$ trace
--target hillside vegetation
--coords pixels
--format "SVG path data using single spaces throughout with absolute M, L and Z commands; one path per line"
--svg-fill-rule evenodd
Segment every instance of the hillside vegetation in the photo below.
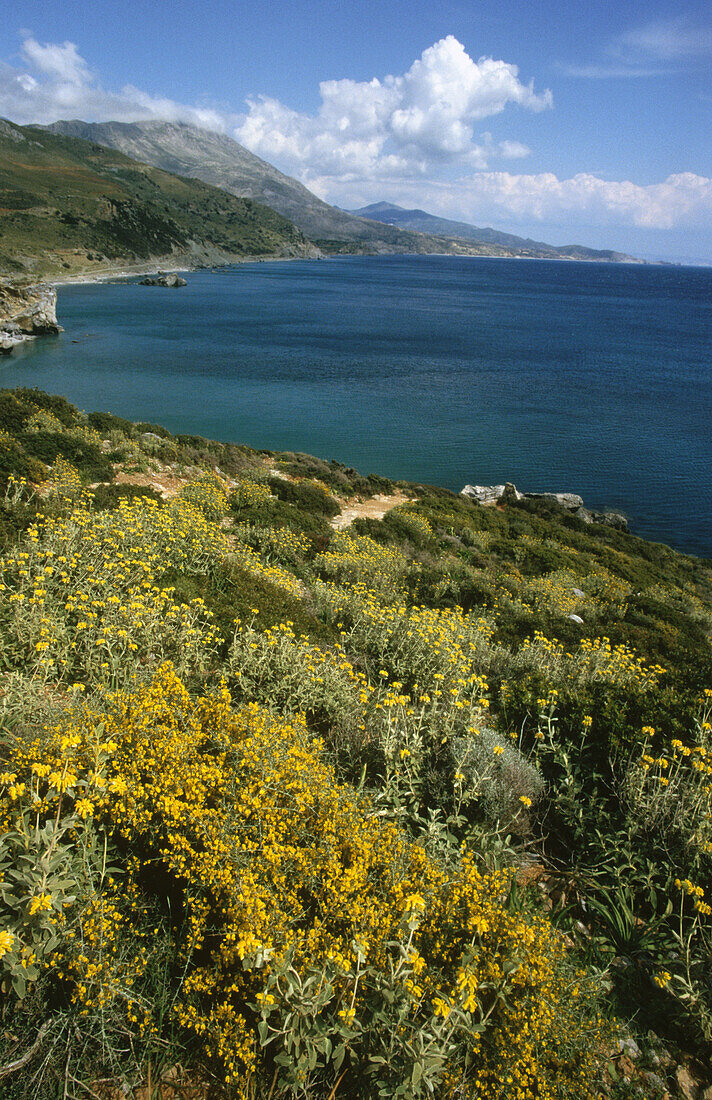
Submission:
M 251 200 L 239 199 L 202 182 L 178 177 L 136 161 L 105 147 L 0 120 L 0 273 L 39 276 L 100 272 L 120 266 L 151 262 L 177 265 L 234 261 L 243 257 L 313 255 L 317 252 L 291 223 L 278 213 Z
M 551 503 L 528 501 L 487 508 L 437 488 L 389 481 L 302 454 L 259 452 L 76 408 L 37 390 L 0 391 L 0 818 L 0 970 L 3 985 L 0 1086 L 6 1100 L 76 1096 L 308 1098 L 441 1097 L 499 1100 L 673 1095 L 683 1080 L 706 1086 L 712 1041 L 712 575 L 708 564 L 609 528 L 585 525 Z M 408 499 L 379 520 L 358 518 L 343 532 L 331 526 L 343 505 L 396 490 Z
M 325 202 L 300 183 L 249 151 L 229 136 L 181 123 L 160 121 L 87 123 L 80 120 L 62 120 L 47 126 L 47 130 L 114 148 L 133 158 L 179 174 L 202 180 L 235 195 L 254 199 L 282 213 L 325 252 L 335 254 L 362 253 L 402 253 L 503 256 L 530 255 L 560 258 L 569 252 L 487 229 L 463 234 L 461 224 L 424 215 L 430 221 L 407 223 L 392 216 L 382 217 L 382 204 L 349 213 Z M 617 259 L 619 254 L 605 254 L 575 246 L 574 258 Z

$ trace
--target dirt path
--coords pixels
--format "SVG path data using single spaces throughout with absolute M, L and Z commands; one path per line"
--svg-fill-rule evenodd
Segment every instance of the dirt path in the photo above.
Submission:
M 330 520 L 331 526 L 336 530 L 342 530 L 350 525 L 356 518 L 365 518 L 380 519 L 395 507 L 411 502 L 411 498 L 400 492 L 390 495 L 380 494 L 364 500 L 353 499 L 343 505 L 341 513 Z

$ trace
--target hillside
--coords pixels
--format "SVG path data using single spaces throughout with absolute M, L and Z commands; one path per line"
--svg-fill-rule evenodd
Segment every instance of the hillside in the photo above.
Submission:
M 176 266 L 227 262 L 246 257 L 316 255 L 315 249 L 291 223 L 274 211 L 249 199 L 239 199 L 200 181 L 182 178 L 133 160 L 103 146 L 0 120 L 0 273 L 37 276 L 101 272 L 128 265 L 149 264 Z
M 598 523 L 586 524 L 553 500 L 518 500 L 507 491 L 491 507 L 433 486 L 389 481 L 304 454 L 255 451 L 101 413 L 84 414 L 61 397 L 21 388 L 0 393 L 0 976 L 3 994 L 0 1064 L 3 1100 L 52 1100 L 61 1095 L 274 1100 L 481 1097 L 485 1100 L 623 1100 L 700 1096 L 712 1085 L 712 785 L 712 574 L 709 564 Z
M 443 234 L 387 225 L 380 219 L 356 217 L 322 201 L 301 184 L 250 152 L 228 136 L 178 123 L 152 121 L 131 123 L 88 123 L 78 120 L 57 122 L 46 128 L 52 132 L 95 142 L 121 151 L 130 157 L 188 177 L 197 178 L 239 196 L 248 197 L 272 207 L 288 218 L 311 240 L 327 252 L 401 252 L 487 255 L 512 254 L 495 243 L 455 241 Z
M 598 250 L 579 245 L 555 246 L 485 227 L 479 227 L 463 222 L 438 217 L 419 209 L 408 209 L 386 202 L 378 202 L 350 212 L 355 215 L 384 222 L 402 229 L 460 239 L 498 247 L 520 256 L 543 258 L 601 261 L 632 262 L 633 258 L 625 254 L 609 250 Z

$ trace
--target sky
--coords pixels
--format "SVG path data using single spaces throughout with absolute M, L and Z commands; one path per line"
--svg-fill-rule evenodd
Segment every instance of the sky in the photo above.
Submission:
M 671 261 L 712 263 L 712 7 L 707 0 L 439 0 L 169 0 L 4 0 L 0 38 L 0 115 L 23 125 L 77 117 L 89 121 L 159 119 L 182 120 L 226 133 L 336 205 L 349 209 L 382 200 L 559 244 L 578 243 Z

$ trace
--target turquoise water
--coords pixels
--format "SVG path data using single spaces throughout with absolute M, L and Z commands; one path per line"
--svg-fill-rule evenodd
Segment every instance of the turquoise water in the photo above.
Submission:
M 60 288 L 58 312 L 65 334 L 36 343 L 0 363 L 2 386 L 32 385 L 63 394 L 80 406 L 163 424 L 172 429 L 274 449 L 302 450 L 370 471 L 460 489 L 466 482 L 491 483 L 511 480 L 524 490 L 578 491 L 591 508 L 624 510 L 635 532 L 705 556 L 712 556 L 712 269 L 434 257 L 351 257 L 317 261 L 252 264 L 190 275 L 186 289 L 168 290 L 125 284 Z

